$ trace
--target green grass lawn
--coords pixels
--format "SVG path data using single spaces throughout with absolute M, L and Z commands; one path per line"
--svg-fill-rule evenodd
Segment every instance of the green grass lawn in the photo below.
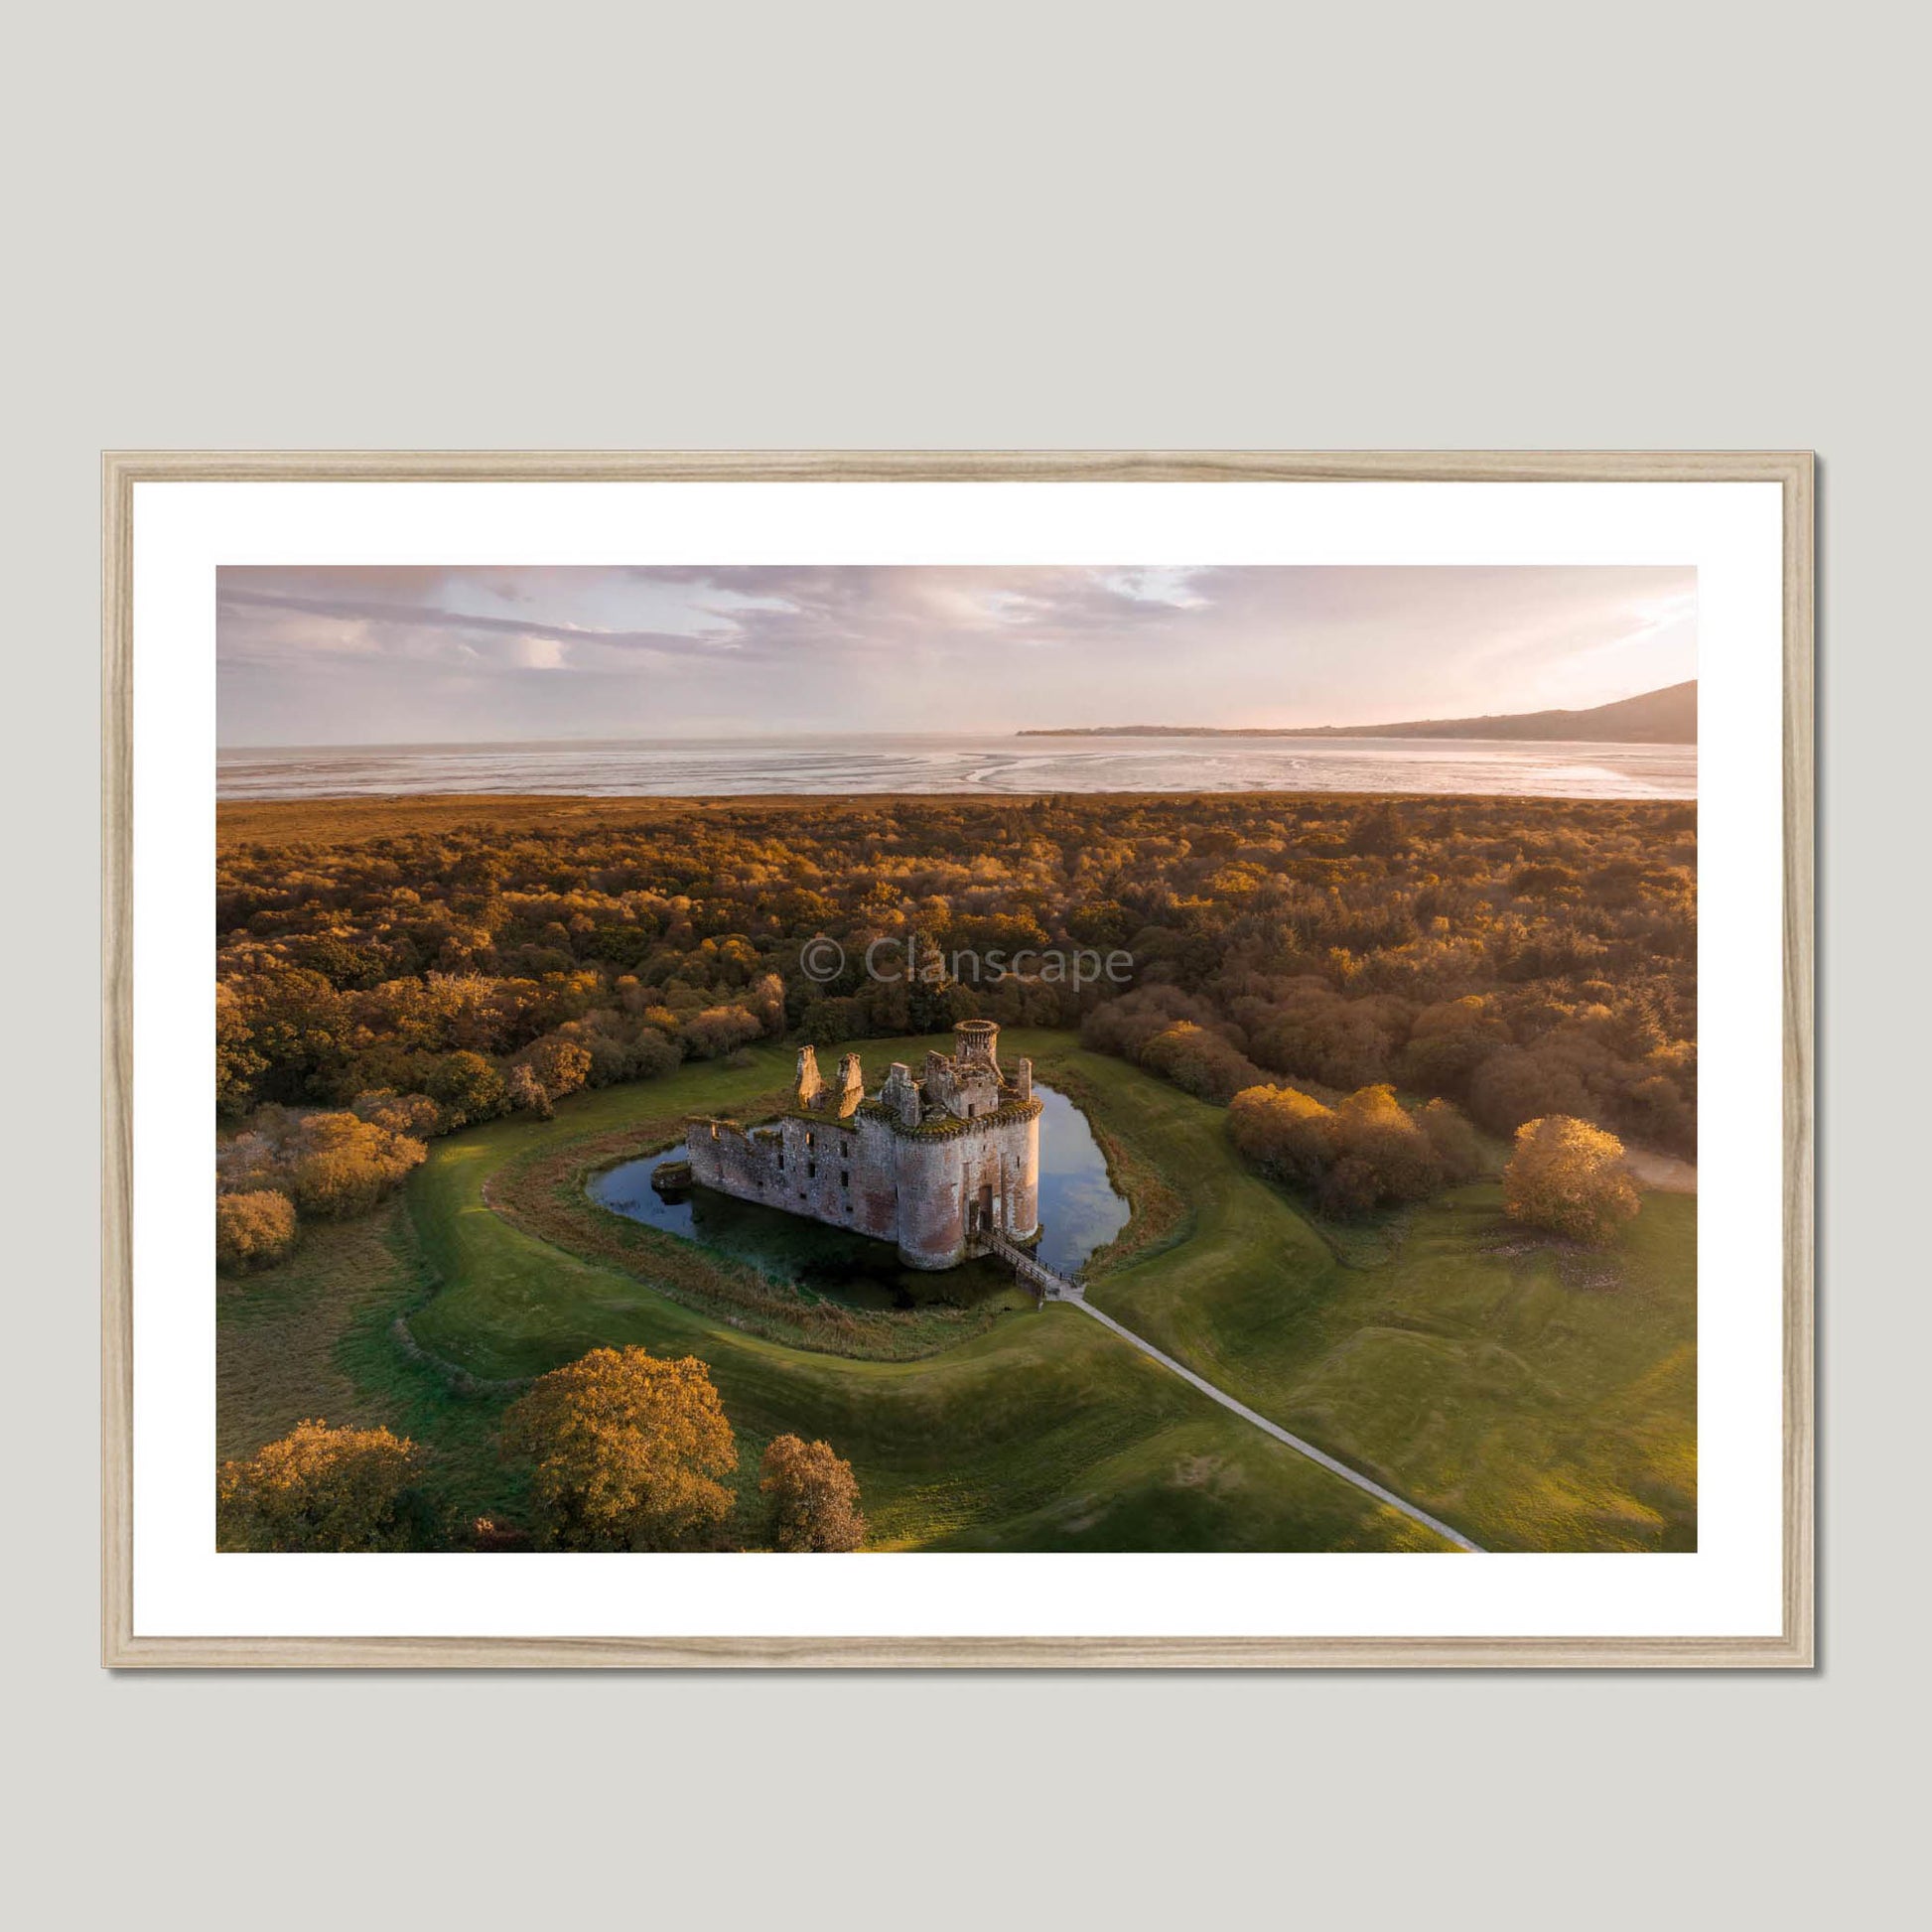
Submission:
M 1337 1244 L 1348 1256 L 1386 1256 L 1366 1266 L 1345 1265 L 1296 1202 L 1236 1161 L 1226 1140 L 1224 1112 L 1114 1062 L 1081 1055 L 1082 1073 L 1131 1106 L 1124 1131 L 1155 1154 L 1190 1204 L 1188 1239 L 1094 1281 L 1089 1300 L 1231 1393 L 1495 1550 L 1695 1548 L 1696 1198 L 1652 1191 L 1619 1247 L 1599 1256 L 1540 1237 L 1505 1220 L 1496 1181 L 1468 1185 Z
M 224 1454 L 244 1452 L 310 1414 L 402 1428 L 434 1451 L 435 1491 L 453 1514 L 516 1513 L 517 1478 L 493 1450 L 502 1392 L 458 1393 L 436 1360 L 489 1383 L 537 1374 L 602 1343 L 635 1343 L 708 1362 L 752 1469 L 764 1441 L 783 1430 L 825 1439 L 856 1464 L 876 1546 L 983 1549 L 1395 1549 L 1440 1547 L 1430 1535 L 1222 1410 L 1068 1307 L 1005 1311 L 918 1360 L 860 1360 L 790 1346 L 652 1287 L 649 1251 L 593 1260 L 516 1226 L 485 1199 L 485 1185 L 537 1152 L 684 1112 L 745 1108 L 786 1081 L 790 1050 L 762 1046 L 745 1068 L 692 1064 L 659 1081 L 572 1097 L 553 1121 L 507 1120 L 437 1143 L 399 1205 L 364 1223 L 311 1230 L 290 1265 L 220 1291 L 220 1433 Z M 1181 1205 L 1160 1238 L 1094 1274 L 1094 1302 L 1253 1406 L 1495 1548 L 1686 1548 L 1694 1541 L 1694 1200 L 1650 1193 L 1625 1251 L 1585 1263 L 1502 1222 L 1493 1186 L 1469 1188 L 1419 1211 L 1369 1251 L 1391 1256 L 1372 1268 L 1345 1267 L 1293 1201 L 1243 1169 L 1225 1140 L 1222 1112 L 1059 1035 L 1009 1031 L 1001 1045 L 1061 1076 L 1131 1168 L 1158 1172 Z M 863 1042 L 868 1069 L 921 1054 L 926 1041 Z M 390 1331 L 399 1315 L 431 1362 L 411 1357 Z

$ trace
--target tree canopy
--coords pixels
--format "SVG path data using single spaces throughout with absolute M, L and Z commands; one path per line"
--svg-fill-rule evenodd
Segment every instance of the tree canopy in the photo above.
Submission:
M 761 1457 L 759 1491 L 765 1506 L 766 1535 L 775 1549 L 788 1552 L 844 1552 L 861 1547 L 867 1523 L 859 1508 L 859 1489 L 851 1463 L 841 1457 L 823 1441 L 806 1442 L 788 1433 L 773 1440 Z
M 504 1448 L 532 1460 L 532 1508 L 537 1541 L 557 1549 L 651 1551 L 693 1546 L 724 1521 L 734 1506 L 733 1492 L 723 1482 L 738 1466 L 736 1443 L 706 1366 L 695 1358 L 661 1359 L 636 1346 L 599 1348 L 543 1376 L 505 1413 Z
M 287 1436 L 262 1448 L 250 1458 L 222 1463 L 217 1477 L 217 1541 L 222 1550 L 344 1552 L 404 1548 L 409 1531 L 405 1500 L 418 1455 L 413 1444 L 385 1429 L 333 1428 L 321 1420 L 304 1420 Z
M 1607 1242 L 1640 1208 L 1639 1194 L 1623 1163 L 1623 1145 L 1612 1135 L 1572 1117 L 1551 1116 L 1526 1123 L 1516 1134 L 1515 1148 L 1504 1173 L 1505 1210 L 1511 1217 L 1596 1246 Z
M 277 1263 L 293 1251 L 297 1235 L 296 1207 L 285 1192 L 259 1187 L 216 1197 L 216 1266 L 235 1274 Z
M 1272 1075 L 1346 1091 L 1387 1081 L 1453 1100 L 1493 1133 L 1560 1111 L 1690 1154 L 1695 1120 L 1696 808 L 1642 800 L 1403 799 L 1242 795 L 608 801 L 565 817 L 500 801 L 231 807 L 217 874 L 220 1097 L 233 1114 L 267 1103 L 338 1110 L 378 1089 L 432 1096 L 446 1128 L 503 1111 L 515 1063 L 554 1101 L 574 1086 L 639 1078 L 794 1030 L 820 1042 L 938 1030 L 975 1013 L 1012 1025 L 1088 1026 L 1089 1039 L 1219 1101 Z M 1131 985 L 988 966 L 990 956 L 1087 946 L 1131 952 Z M 800 946 L 822 932 L 841 941 L 847 970 L 821 987 L 796 971 Z M 863 972 L 866 947 L 883 938 L 901 961 L 912 942 L 936 970 L 881 981 Z
M 1380 1104 L 1346 1098 L 1391 1085 L 1442 1101 L 1493 1136 L 1561 1114 L 1691 1157 L 1696 1153 L 1696 807 L 1661 801 L 1230 795 L 596 801 L 561 815 L 539 801 L 397 800 L 225 806 L 217 875 L 217 1094 L 235 1132 L 220 1150 L 222 1192 L 284 1192 L 302 1217 L 359 1213 L 404 1177 L 426 1139 L 522 1109 L 541 1118 L 576 1088 L 642 1079 L 788 1034 L 822 1044 L 945 1029 L 960 1018 L 1082 1029 L 1083 1039 L 1218 1104 L 1254 1087 L 1298 1087 L 1333 1113 L 1350 1146 L 1281 1158 L 1341 1212 L 1409 1196 L 1420 1163 L 1459 1166 L 1425 1118 L 1426 1153 Z M 1132 962 L 1119 979 L 1042 971 L 1041 954 L 1117 949 Z M 838 939 L 847 966 L 824 986 L 797 970 L 801 948 L 820 933 Z M 921 967 L 872 978 L 862 963 L 877 941 L 891 962 Z

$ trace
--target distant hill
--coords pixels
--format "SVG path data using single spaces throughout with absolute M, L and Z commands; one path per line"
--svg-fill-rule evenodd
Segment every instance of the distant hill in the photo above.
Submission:
M 1697 680 L 1693 680 L 1592 708 L 1354 726 L 1298 727 L 1240 731 L 1223 728 L 1144 725 L 1025 730 L 1018 736 L 1180 736 L 1423 738 L 1695 744 L 1697 740 Z

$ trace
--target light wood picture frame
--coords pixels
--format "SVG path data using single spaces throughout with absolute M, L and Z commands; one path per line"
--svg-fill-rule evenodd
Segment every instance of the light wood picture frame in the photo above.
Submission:
M 1807 452 L 109 452 L 102 460 L 102 829 L 103 853 L 101 1563 L 102 1663 L 109 1668 L 1806 1668 L 1814 1663 L 1813 569 L 1814 460 Z M 135 493 L 144 483 L 513 483 L 764 482 L 891 483 L 978 482 L 1191 483 L 1774 483 L 1783 499 L 1783 1367 L 1782 1628 L 1775 1636 L 1588 1637 L 323 1637 L 143 1635 L 134 1622 L 133 936 L 134 609 Z

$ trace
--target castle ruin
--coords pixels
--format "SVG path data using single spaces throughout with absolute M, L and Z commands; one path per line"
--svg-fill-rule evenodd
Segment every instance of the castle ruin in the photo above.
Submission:
M 686 1123 L 691 1178 L 699 1184 L 896 1244 L 901 1262 L 923 1271 L 948 1268 L 1000 1241 L 1025 1245 L 1037 1237 L 1039 1100 L 1032 1092 L 1032 1061 L 1021 1057 L 1003 1071 L 997 1055 L 998 1026 L 988 1020 L 957 1023 L 954 1053 L 929 1052 L 920 1073 L 895 1062 L 877 1096 L 867 1097 L 858 1053 L 844 1054 L 834 1081 L 821 1079 L 813 1046 L 800 1048 L 791 1102 L 776 1122 L 748 1129 L 729 1121 L 695 1116 Z

